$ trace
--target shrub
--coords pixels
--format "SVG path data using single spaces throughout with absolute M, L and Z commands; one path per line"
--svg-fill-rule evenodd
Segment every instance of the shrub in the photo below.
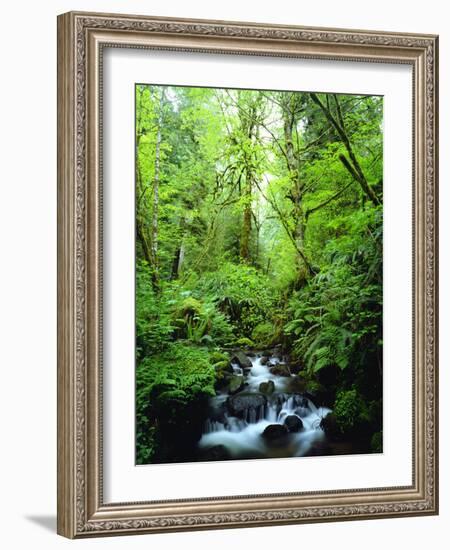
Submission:
M 345 230 L 340 237 L 330 241 L 324 249 L 324 264 L 319 272 L 310 280 L 306 286 L 292 295 L 288 309 L 290 319 L 285 328 L 285 332 L 293 344 L 297 356 L 305 359 L 307 367 L 310 371 L 317 372 L 325 367 L 336 365 L 343 371 L 351 364 L 354 371 L 360 365 L 370 363 L 370 356 L 377 354 L 381 345 L 382 288 L 381 284 L 382 272 L 381 242 L 382 226 L 381 211 L 371 206 L 340 221 Z
M 185 338 L 196 344 L 203 344 L 209 346 L 225 343 L 231 339 L 233 334 L 233 328 L 226 316 L 218 310 L 214 303 L 206 301 L 203 302 L 196 298 L 190 295 L 186 297 L 186 294 L 191 291 L 184 291 L 180 293 L 184 297 L 180 303 L 176 303 L 172 315 L 173 319 L 173 323 L 177 328 L 174 335 L 178 338 Z
M 264 322 L 257 325 L 253 330 L 252 334 L 252 338 L 257 346 L 263 347 L 267 347 L 271 346 L 275 344 L 277 339 L 274 327 L 272 323 L 268 322 Z
M 239 335 L 250 337 L 255 326 L 265 321 L 270 314 L 274 306 L 274 298 L 272 288 L 268 277 L 252 267 L 247 265 L 225 262 L 218 271 L 205 274 L 198 283 L 196 291 L 209 298 L 236 328 Z

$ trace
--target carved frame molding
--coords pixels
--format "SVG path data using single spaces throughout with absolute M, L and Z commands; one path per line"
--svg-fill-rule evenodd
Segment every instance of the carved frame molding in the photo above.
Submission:
M 437 370 L 437 222 L 437 116 L 438 40 L 436 36 L 295 27 L 240 23 L 70 12 L 58 17 L 58 533 L 71 538 L 90 536 L 212 528 L 217 528 L 433 514 L 438 513 Z M 257 495 L 158 502 L 104 504 L 102 498 L 102 350 L 101 175 L 102 171 L 101 132 L 102 50 L 105 46 L 260 55 L 410 64 L 413 68 L 414 167 L 413 196 L 414 321 L 413 378 L 414 413 L 413 426 L 413 486 L 398 487 L 274 495 Z

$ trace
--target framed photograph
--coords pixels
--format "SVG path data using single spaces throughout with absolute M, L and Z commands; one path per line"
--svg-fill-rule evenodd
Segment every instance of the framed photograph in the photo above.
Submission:
M 58 533 L 69 538 L 434 514 L 438 513 L 437 323 L 437 107 L 438 85 L 437 36 L 72 12 L 58 17 Z

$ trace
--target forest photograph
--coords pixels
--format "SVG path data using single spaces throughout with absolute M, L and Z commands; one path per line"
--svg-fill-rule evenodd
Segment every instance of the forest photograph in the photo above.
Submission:
M 171 463 L 383 453 L 383 100 L 382 96 L 292 91 L 204 88 L 185 86 L 135 84 L 135 332 L 136 336 L 135 411 L 135 460 L 137 465 Z

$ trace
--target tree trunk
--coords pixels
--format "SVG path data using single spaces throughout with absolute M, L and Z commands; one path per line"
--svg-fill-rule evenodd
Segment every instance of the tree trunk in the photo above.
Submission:
M 182 264 L 183 264 L 185 252 L 185 246 L 184 241 L 186 233 L 185 228 L 185 220 L 181 219 L 179 223 L 179 227 L 182 232 L 181 239 L 176 249 L 172 265 L 171 279 L 173 280 L 178 278 L 180 276 Z
M 246 176 L 245 193 L 244 195 L 245 199 L 245 203 L 243 215 L 243 220 L 240 243 L 240 256 L 242 261 L 249 264 L 250 258 L 250 240 L 252 224 L 251 225 L 252 215 L 252 208 L 251 204 L 252 198 L 252 184 L 250 175 L 248 172 Z
M 145 231 L 141 219 L 137 217 L 136 222 L 136 231 L 137 237 L 141 244 L 144 257 L 150 268 L 152 264 L 152 253 L 150 245 L 145 235 Z
M 160 97 L 158 118 L 158 122 L 155 151 L 155 167 L 153 185 L 152 216 L 151 223 L 151 241 L 152 273 L 152 281 L 155 288 L 159 287 L 158 258 L 158 235 L 159 213 L 159 196 L 160 174 L 161 133 L 162 131 L 162 125 L 164 101 L 165 97 L 165 89 L 162 87 Z
M 241 261 L 245 263 L 250 263 L 251 259 L 250 245 L 252 226 L 252 201 L 254 173 L 254 150 L 255 138 L 257 138 L 259 129 L 257 120 L 258 108 L 259 110 L 258 100 L 256 99 L 248 106 L 249 112 L 239 110 L 240 123 L 241 129 L 245 137 L 243 139 L 243 159 L 245 179 L 241 196 L 244 202 L 242 225 L 239 243 L 240 248 L 239 253 Z M 239 93 L 238 109 L 240 105 L 241 96 Z M 245 103 L 245 96 L 243 100 Z
M 300 177 L 299 161 L 295 152 L 293 140 L 293 132 L 296 119 L 292 102 L 293 96 L 290 94 L 286 94 L 282 110 L 284 136 L 288 173 L 291 184 L 291 189 L 288 196 L 292 203 L 292 215 L 294 226 L 292 233 L 296 249 L 298 253 L 297 260 L 299 276 L 303 277 L 311 273 L 311 268 L 309 262 L 305 261 L 304 244 L 305 228 L 306 222 L 302 203 L 303 199 L 303 192 Z
M 142 196 L 142 178 L 139 160 L 139 149 L 142 136 L 143 135 L 141 126 L 142 120 L 141 112 L 142 114 L 143 88 L 138 88 L 139 96 L 139 117 L 137 121 L 137 132 L 135 148 L 135 170 L 136 192 L 136 197 Z M 142 217 L 139 212 L 139 205 L 137 199 L 136 208 L 136 238 L 140 241 L 144 258 L 151 268 L 152 263 L 152 251 L 146 235 L 145 229 Z

